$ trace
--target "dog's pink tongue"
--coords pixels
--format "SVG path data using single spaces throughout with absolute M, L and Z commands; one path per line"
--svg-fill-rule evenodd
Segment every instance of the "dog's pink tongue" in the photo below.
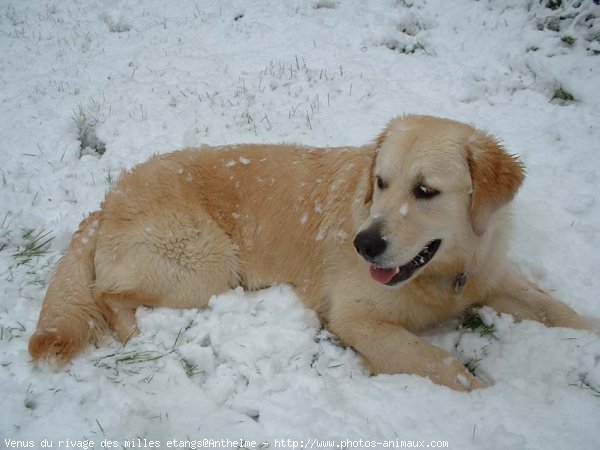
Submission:
M 383 284 L 388 283 L 392 279 L 396 272 L 395 268 L 389 269 L 384 269 L 371 266 L 370 269 L 370 273 L 373 279 Z

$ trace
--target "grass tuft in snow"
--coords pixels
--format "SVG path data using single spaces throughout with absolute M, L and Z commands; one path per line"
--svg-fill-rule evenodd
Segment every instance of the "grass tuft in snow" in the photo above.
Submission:
M 434 23 L 425 16 L 417 12 L 409 11 L 411 12 L 404 11 L 395 22 L 394 29 L 389 31 L 381 40 L 380 44 L 391 50 L 404 54 L 413 54 L 417 52 L 428 53 L 422 42 L 423 33 L 433 27 Z M 412 6 L 398 5 L 404 8 Z
M 471 374 L 476 375 L 476 371 L 482 360 L 482 358 L 474 357 L 468 361 L 464 364 L 467 369 Z
M 113 185 L 114 181 L 115 181 L 111 171 L 112 170 L 108 169 L 106 177 L 106 181 L 107 181 L 109 185 Z
M 14 339 L 18 339 L 22 337 L 26 333 L 26 329 L 24 325 L 20 321 L 16 321 L 16 323 L 10 326 L 0 326 L 0 341 L 11 341 Z
M 125 21 L 123 17 L 116 19 L 112 17 L 107 14 L 102 14 L 100 17 L 103 22 L 108 26 L 110 32 L 116 33 L 120 33 L 127 32 L 131 30 L 131 25 Z
M 103 155 L 106 150 L 106 145 L 97 135 L 97 127 L 101 124 L 103 120 L 101 112 L 101 105 L 93 99 L 86 106 L 80 105 L 77 111 L 75 111 L 72 119 L 77 129 L 78 139 L 80 143 L 80 156 L 88 154 L 99 156 Z
M 162 358 L 172 352 L 163 353 L 156 351 L 128 351 L 126 352 L 116 352 L 99 358 L 95 363 L 96 366 L 102 366 L 103 361 L 110 361 L 117 365 L 134 365 L 157 360 Z
M 335 9 L 337 6 L 337 2 L 333 0 L 318 0 L 313 3 L 313 9 Z
M 7 248 L 9 243 L 9 231 L 8 225 L 9 221 L 8 220 L 9 212 L 7 211 L 4 216 L 3 220 L 0 224 L 0 252 Z
M 47 231 L 42 227 L 36 230 L 32 228 L 22 229 L 20 234 L 9 226 L 9 213 L 6 213 L 0 225 L 0 252 L 10 248 L 13 252 L 9 255 L 14 259 L 14 262 L 9 264 L 5 272 L 7 281 L 11 282 L 15 282 L 15 276 L 30 285 L 45 285 L 46 281 L 46 276 L 49 270 L 48 265 L 48 260 L 43 258 L 50 250 L 50 245 L 54 238 L 51 231 Z
M 117 383 L 121 382 L 120 376 L 123 375 L 129 376 L 142 374 L 146 375 L 141 381 L 145 383 L 149 383 L 160 368 L 155 363 L 174 352 L 172 351 L 164 352 L 149 350 L 136 350 L 124 351 L 122 346 L 118 351 L 101 357 L 94 361 L 94 366 L 106 369 L 110 372 L 109 379 Z
M 135 349 L 125 351 L 125 346 L 120 348 L 116 351 L 105 355 L 99 358 L 94 361 L 94 366 L 106 369 L 110 372 L 108 378 L 117 383 L 121 381 L 121 376 L 141 375 L 140 381 L 144 383 L 150 383 L 157 372 L 161 371 L 165 364 L 164 360 L 176 361 L 180 364 L 187 377 L 191 378 L 195 375 L 205 373 L 205 369 L 201 368 L 198 364 L 188 360 L 185 356 L 180 353 L 179 348 L 182 344 L 191 342 L 191 338 L 186 334 L 195 324 L 194 320 L 190 320 L 188 324 L 184 328 L 180 329 L 175 340 L 172 345 L 168 345 L 164 342 L 156 342 L 160 349 L 154 350 L 139 350 Z M 152 336 L 149 340 L 154 341 L 156 336 Z M 134 347 L 137 343 L 131 343 Z
M 51 234 L 51 231 L 46 231 L 43 227 L 38 230 L 32 229 L 28 229 L 23 233 L 22 237 L 25 242 L 19 249 L 19 250 L 12 255 L 16 260 L 18 266 L 31 262 L 33 258 L 40 257 L 48 252 L 50 244 L 54 238 Z
M 571 102 L 575 101 L 575 99 L 573 95 L 562 87 L 562 86 L 557 87 L 559 88 L 555 88 L 553 95 L 551 99 L 551 102 L 556 102 L 563 105 Z
M 425 47 L 418 41 L 412 42 L 402 42 L 395 38 L 386 40 L 383 44 L 389 49 L 393 51 L 397 51 L 403 54 L 413 54 L 419 50 L 425 51 Z
M 494 334 L 496 330 L 494 324 L 486 325 L 476 311 L 472 310 L 465 316 L 459 328 L 468 330 L 472 332 L 478 332 L 481 337 L 489 336 Z
M 547 8 L 554 11 L 561 7 L 562 4 L 562 0 L 546 0 L 545 4 L 543 5 Z
M 195 375 L 200 374 L 205 372 L 204 370 L 200 368 L 197 364 L 193 364 L 184 358 L 181 358 L 181 362 L 183 366 L 184 370 L 186 374 L 189 378 L 193 377 Z

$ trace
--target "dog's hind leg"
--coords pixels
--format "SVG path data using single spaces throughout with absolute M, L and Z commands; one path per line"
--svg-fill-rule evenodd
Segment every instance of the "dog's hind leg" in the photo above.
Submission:
M 518 320 L 535 320 L 552 327 L 563 327 L 588 330 L 594 330 L 593 326 L 568 306 L 537 288 L 514 272 L 509 272 L 499 287 L 484 303 L 499 312 L 511 314 Z
M 94 285 L 95 300 L 102 310 L 110 325 L 124 342 L 137 333 L 135 313 L 138 306 L 162 306 L 176 308 L 198 308 L 206 306 L 212 295 L 221 293 L 237 285 L 239 280 L 238 247 L 211 217 L 197 210 L 195 216 L 177 211 L 166 211 L 162 214 L 141 218 L 136 224 L 127 226 L 117 222 L 111 223 L 110 216 L 100 229 L 95 260 L 96 278 Z
M 150 303 L 134 296 L 123 293 L 118 294 L 102 293 L 95 301 L 102 311 L 110 326 L 115 332 L 121 342 L 126 343 L 132 337 L 140 333 L 136 324 L 135 313 L 138 306 Z

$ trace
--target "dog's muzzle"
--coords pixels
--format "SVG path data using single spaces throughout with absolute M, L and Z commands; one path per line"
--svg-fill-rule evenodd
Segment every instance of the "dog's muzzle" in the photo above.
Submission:
M 378 259 L 385 251 L 387 247 L 387 241 L 382 235 L 378 226 L 374 226 L 357 234 L 353 242 L 356 250 L 366 261 L 372 264 L 370 268 L 370 274 L 373 279 L 388 286 L 393 286 L 409 279 L 420 269 L 430 262 L 438 250 L 441 244 L 441 239 L 436 239 L 431 241 L 421 249 L 419 253 L 407 263 L 398 267 L 381 267 L 378 263 Z

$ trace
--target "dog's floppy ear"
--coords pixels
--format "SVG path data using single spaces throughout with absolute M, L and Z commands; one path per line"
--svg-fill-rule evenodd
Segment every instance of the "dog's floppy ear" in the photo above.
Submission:
M 374 191 L 375 175 L 375 165 L 377 157 L 378 152 L 382 145 L 388 134 L 388 129 L 387 127 L 379 133 L 373 145 L 375 149 L 368 173 L 368 183 L 366 192 L 364 200 L 364 204 L 369 204 L 372 200 L 373 195 Z
M 477 131 L 472 137 L 467 145 L 468 160 L 472 182 L 472 188 L 470 212 L 471 221 L 474 232 L 479 236 L 485 232 L 492 214 L 499 208 L 512 200 L 524 179 L 525 171 L 523 166 L 515 155 L 508 154 L 497 140 L 490 135 Z

